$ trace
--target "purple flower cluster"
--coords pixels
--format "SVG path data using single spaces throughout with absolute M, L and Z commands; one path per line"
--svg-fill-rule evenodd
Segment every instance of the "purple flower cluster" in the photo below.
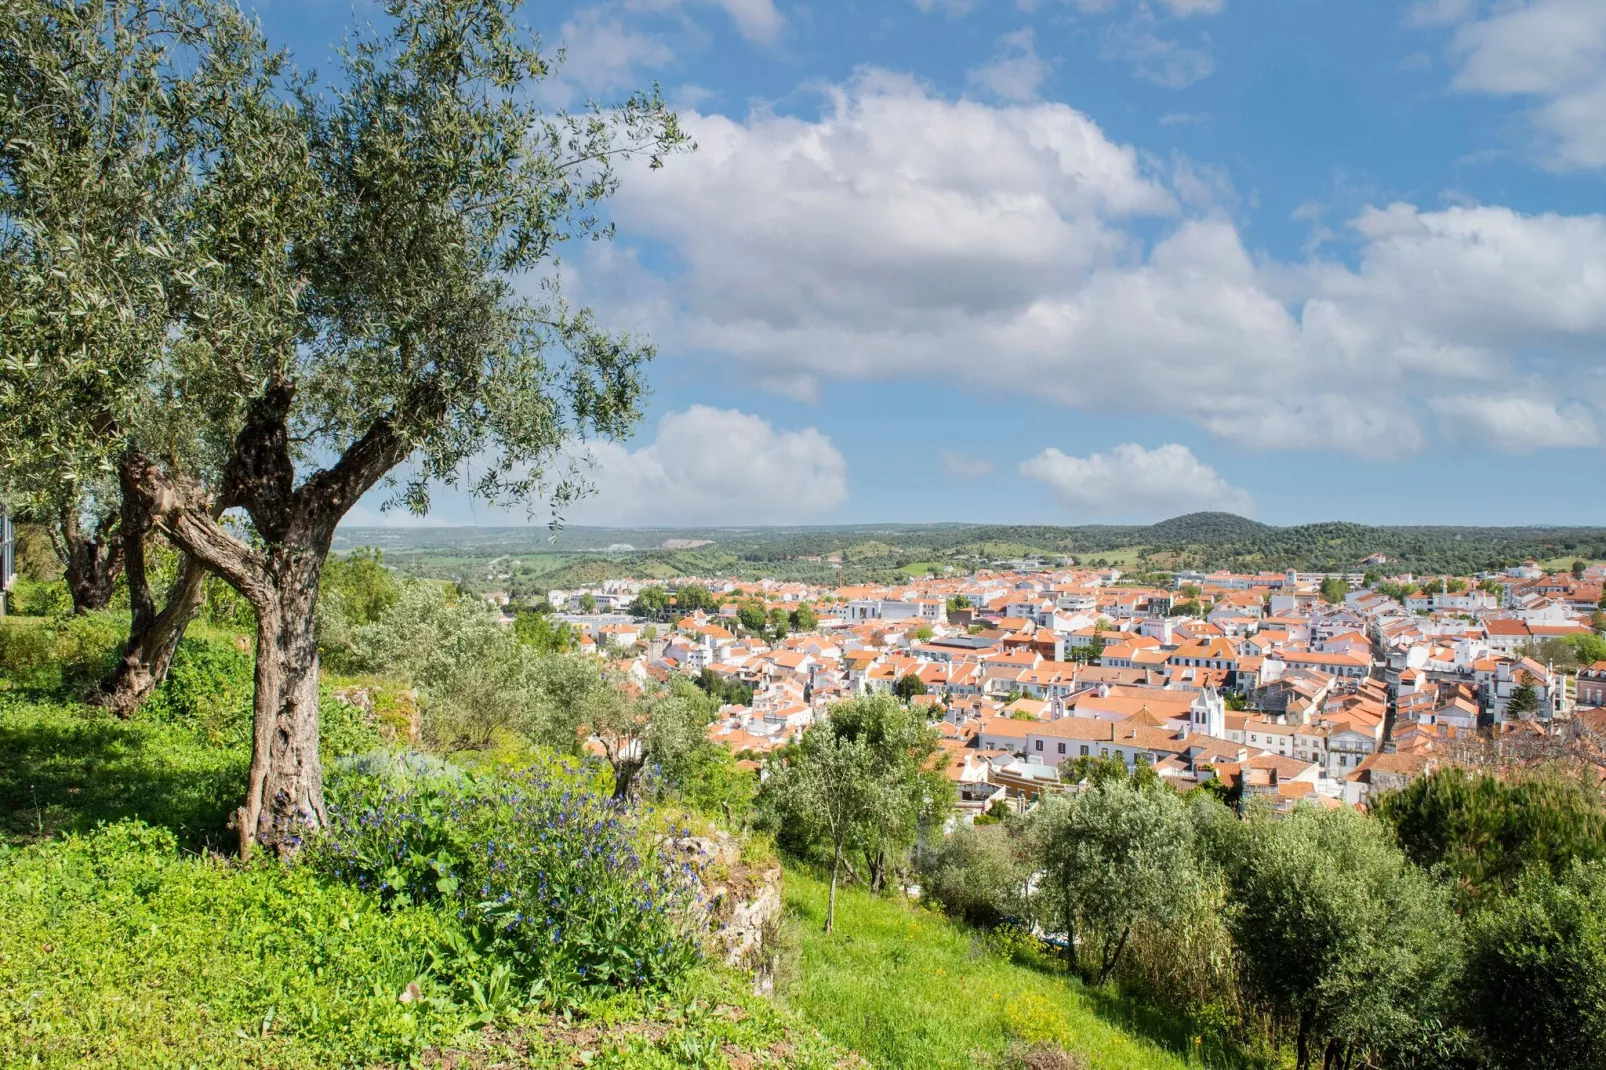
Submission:
M 696 867 L 690 859 L 673 857 L 644 826 L 643 813 L 593 788 L 587 769 L 557 763 L 513 773 L 492 775 L 449 769 L 342 770 L 330 779 L 329 828 L 309 853 L 312 863 L 397 907 L 438 902 L 449 906 L 482 953 L 509 967 L 534 1000 L 555 1001 L 569 993 L 665 983 L 694 961 L 697 947 L 688 922 L 696 886 Z

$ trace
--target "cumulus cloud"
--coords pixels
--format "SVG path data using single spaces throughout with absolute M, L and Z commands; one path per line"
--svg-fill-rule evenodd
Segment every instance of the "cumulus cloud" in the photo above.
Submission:
M 662 418 L 654 441 L 633 450 L 615 443 L 599 442 L 586 447 L 595 494 L 575 506 L 567 519 L 573 523 L 667 525 L 671 526 L 793 523 L 816 519 L 841 505 L 848 497 L 846 461 L 827 436 L 813 428 L 780 432 L 760 416 L 698 405 Z
M 663 66 L 673 59 L 674 51 L 666 39 L 626 24 L 618 15 L 601 8 L 583 8 L 559 26 L 557 38 L 565 53 L 565 61 L 543 87 L 547 100 L 554 105 L 566 107 L 581 99 L 636 88 L 640 71 Z
M 1050 488 L 1056 500 L 1076 517 L 1153 520 L 1191 511 L 1220 510 L 1252 516 L 1254 504 L 1246 490 L 1233 486 L 1181 444 L 1168 444 L 1150 450 L 1134 443 L 1124 443 L 1104 453 L 1093 453 L 1086 457 L 1070 456 L 1052 447 L 1019 465 L 1021 476 Z
M 1540 137 L 1544 163 L 1560 170 L 1606 168 L 1606 5 L 1597 0 L 1534 0 L 1496 5 L 1481 18 L 1476 4 L 1454 0 L 1436 0 L 1412 8 L 1416 22 L 1455 26 L 1448 52 L 1459 66 L 1452 85 L 1462 91 L 1532 99 L 1530 118 Z
M 946 474 L 966 478 L 978 478 L 992 473 L 994 465 L 986 459 L 973 457 L 961 451 L 945 450 L 941 454 L 942 469 Z
M 1429 211 L 1404 203 L 1371 208 L 1331 228 L 1354 242 L 1352 259 L 1281 261 L 1252 252 L 1231 220 L 1133 150 L 1112 140 L 1090 118 L 1058 102 L 1000 105 L 942 98 L 917 81 L 866 70 L 829 93 L 823 114 L 813 120 L 759 111 L 742 120 L 689 113 L 682 117 L 701 150 L 642 180 L 627 182 L 616 204 L 621 228 L 663 242 L 677 262 L 669 273 L 648 271 L 624 248 L 598 250 L 583 277 L 588 287 L 606 286 L 667 349 L 725 355 L 757 383 L 801 399 L 816 397 L 821 381 L 937 378 L 964 389 L 1023 395 L 1098 411 L 1166 413 L 1250 448 L 1320 448 L 1390 459 L 1422 448 L 1435 421 L 1430 399 L 1485 394 L 1571 367 L 1577 402 L 1593 408 L 1606 396 L 1594 368 L 1606 335 L 1606 216 L 1525 215 L 1503 207 L 1468 205 Z
M 1601 440 L 1595 417 L 1578 404 L 1558 404 L 1554 401 L 1534 398 L 1498 396 L 1455 396 L 1431 400 L 1431 405 L 1447 435 L 1471 445 L 1488 446 L 1518 452 L 1548 448 L 1569 448 L 1599 445 Z
M 995 57 L 988 63 L 968 72 L 967 83 L 972 89 L 980 90 L 1005 101 L 1024 102 L 1036 100 L 1040 86 L 1050 72 L 1050 65 L 1036 53 L 1033 30 L 1027 28 L 1000 37 Z

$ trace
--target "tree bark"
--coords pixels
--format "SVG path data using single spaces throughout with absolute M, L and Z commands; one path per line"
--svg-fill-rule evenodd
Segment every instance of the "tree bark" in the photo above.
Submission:
M 1096 983 L 1101 986 L 1107 981 L 1123 951 L 1130 934 L 1130 926 L 1126 926 L 1122 932 L 1112 951 L 1107 949 Z
M 839 872 L 841 862 L 842 850 L 840 844 L 834 846 L 833 862 L 832 866 L 828 897 L 828 909 L 824 932 L 828 934 L 832 933 L 834 929 L 834 918 Z
M 1310 1031 L 1312 1023 L 1312 1016 L 1310 1010 L 1300 1012 L 1296 1037 L 1296 1070 L 1310 1070 Z
M 130 599 L 131 617 L 130 632 L 122 656 L 91 700 L 127 719 L 164 680 L 174 653 L 201 601 L 206 571 L 194 557 L 180 551 L 179 570 L 162 609 L 157 613 L 152 599 L 146 565 L 145 548 L 152 521 L 135 488 L 124 480 L 121 533 L 122 554 Z
M 316 471 L 298 487 L 288 418 L 296 387 L 284 377 L 273 377 L 249 406 L 232 448 L 215 500 L 197 480 L 166 472 L 149 458 L 135 452 L 125 463 L 129 477 L 156 526 L 175 544 L 248 598 L 257 614 L 257 656 L 253 717 L 253 753 L 245 802 L 234 814 L 243 858 L 259 845 L 286 857 L 297 852 L 306 834 L 326 824 L 319 753 L 318 668 L 315 609 L 321 570 L 329 552 L 336 525 L 357 500 L 412 451 L 389 417 L 377 420 L 327 468 Z M 223 509 L 244 507 L 262 544 L 260 549 L 240 541 L 217 521 Z M 417 387 L 401 410 L 413 418 L 440 402 L 430 382 Z
M 161 611 L 154 614 L 135 614 L 123 655 L 91 701 L 125 718 L 130 717 L 164 681 L 177 646 L 201 605 L 206 571 L 193 557 L 181 554 L 178 574 Z
M 637 787 L 644 764 L 644 758 L 621 758 L 613 762 L 614 778 L 613 799 L 622 800 L 633 796 Z
M 253 750 L 245 803 L 235 814 L 242 857 L 249 857 L 253 843 L 286 856 L 298 850 L 306 834 L 327 824 L 319 748 L 318 663 L 314 609 L 319 571 L 297 568 L 282 576 L 271 602 L 255 605 L 258 616 Z
M 121 541 L 111 539 L 111 529 L 119 523 L 116 510 L 99 519 L 92 533 L 84 531 L 79 520 L 77 498 L 70 497 L 61 503 L 57 523 L 50 530 L 52 545 L 62 563 L 75 614 L 84 614 L 105 608 L 109 603 L 122 566 L 123 550 Z

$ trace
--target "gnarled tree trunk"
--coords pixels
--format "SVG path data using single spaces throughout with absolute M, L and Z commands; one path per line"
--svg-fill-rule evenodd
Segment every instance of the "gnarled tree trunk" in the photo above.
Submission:
M 149 513 L 125 474 L 123 492 L 122 550 L 131 609 L 130 633 L 121 658 L 91 700 L 126 718 L 132 714 L 164 680 L 177 646 L 200 605 L 206 571 L 194 557 L 181 551 L 177 576 L 162 609 L 157 612 L 151 593 L 144 551 L 151 524 Z
M 245 803 L 236 814 L 242 856 L 249 856 L 252 843 L 287 854 L 296 850 L 306 832 L 327 824 L 319 750 L 318 657 L 314 611 L 320 570 L 292 565 L 275 575 L 269 598 L 252 598 L 258 616 L 253 751 Z
M 406 457 L 410 449 L 388 420 L 377 421 L 330 466 L 297 485 L 287 418 L 295 387 L 283 380 L 273 380 L 251 405 L 236 439 L 215 500 L 196 481 L 167 472 L 145 455 L 132 452 L 125 466 L 130 481 L 157 528 L 186 553 L 223 578 L 251 603 L 257 615 L 257 657 L 253 711 L 253 752 L 246 799 L 235 815 L 242 857 L 259 844 L 285 856 L 297 852 L 306 834 L 327 823 L 319 752 L 318 665 L 315 611 L 320 577 L 339 519 L 387 472 Z M 261 548 L 240 541 L 217 521 L 224 508 L 242 506 L 250 517 Z
M 51 543 L 62 563 L 75 614 L 82 614 L 105 608 L 109 603 L 122 565 L 123 551 L 121 541 L 111 539 L 111 532 L 118 522 L 118 513 L 114 511 L 98 520 L 92 532 L 86 532 L 81 525 L 77 498 L 70 497 L 61 502 L 57 523 L 50 530 Z

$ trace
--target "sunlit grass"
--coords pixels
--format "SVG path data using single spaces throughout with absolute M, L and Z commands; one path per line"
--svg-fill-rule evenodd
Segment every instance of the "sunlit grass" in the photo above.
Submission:
M 1123 1003 L 1114 993 L 1092 993 L 1045 962 L 1031 966 L 1001 955 L 977 932 L 901 900 L 871 897 L 858 889 L 839 890 L 835 933 L 823 934 L 827 886 L 805 873 L 787 872 L 786 899 L 793 940 L 801 942 L 800 959 L 783 980 L 783 1000 L 836 1043 L 852 1048 L 883 1070 L 971 1069 L 1000 1063 L 1012 1045 L 1052 1044 L 1084 1057 L 1091 1068 L 1159 1070 L 1189 1066 L 1232 1066 L 1239 1062 L 1220 1053 L 1189 1052 L 1190 1039 L 1181 1023 L 1166 1023 Z M 1131 1029 L 1142 1026 L 1161 1039 L 1150 1039 Z

